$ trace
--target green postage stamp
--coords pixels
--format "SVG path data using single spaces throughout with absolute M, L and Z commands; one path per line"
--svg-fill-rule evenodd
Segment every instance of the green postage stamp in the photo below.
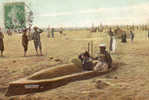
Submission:
M 5 20 L 4 21 L 6 30 L 7 29 L 16 29 L 25 28 L 26 24 L 26 20 L 24 19 L 26 19 L 25 14 L 25 3 L 21 2 L 16 2 L 18 3 L 6 3 L 4 6 L 4 16 Z

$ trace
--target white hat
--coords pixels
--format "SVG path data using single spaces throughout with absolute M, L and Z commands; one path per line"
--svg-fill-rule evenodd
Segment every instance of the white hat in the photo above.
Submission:
M 106 45 L 104 44 L 100 44 L 99 47 L 106 47 Z

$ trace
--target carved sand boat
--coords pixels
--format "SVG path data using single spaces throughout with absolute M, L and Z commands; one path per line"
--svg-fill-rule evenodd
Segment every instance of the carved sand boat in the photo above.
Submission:
M 42 70 L 32 75 L 16 81 L 10 83 L 7 91 L 6 96 L 24 95 L 24 94 L 40 92 L 55 88 L 77 80 L 81 80 L 90 78 L 107 73 L 108 72 L 112 70 L 110 70 L 103 72 L 98 72 L 98 73 L 94 71 L 83 71 L 81 64 L 77 63 L 70 63 L 72 64 L 67 64 L 55 66 L 47 69 Z

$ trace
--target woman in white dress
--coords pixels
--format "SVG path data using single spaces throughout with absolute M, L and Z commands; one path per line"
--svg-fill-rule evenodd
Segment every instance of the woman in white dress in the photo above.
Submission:
M 115 36 L 112 36 L 113 39 L 112 44 L 112 53 L 115 53 L 116 49 L 117 46 L 115 45 L 117 45 Z

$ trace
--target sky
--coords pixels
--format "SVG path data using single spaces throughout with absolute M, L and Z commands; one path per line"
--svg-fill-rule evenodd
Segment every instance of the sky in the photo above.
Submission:
M 4 3 L 8 2 L 12 2 L 23 1 L 28 5 L 31 4 L 31 8 L 34 14 L 34 25 L 44 27 L 50 26 L 53 27 L 83 27 L 102 24 L 115 25 L 120 25 L 125 24 L 123 25 L 132 24 L 148 24 L 149 22 L 149 0 L 0 0 L 0 24 L 3 25 L 3 7 Z

